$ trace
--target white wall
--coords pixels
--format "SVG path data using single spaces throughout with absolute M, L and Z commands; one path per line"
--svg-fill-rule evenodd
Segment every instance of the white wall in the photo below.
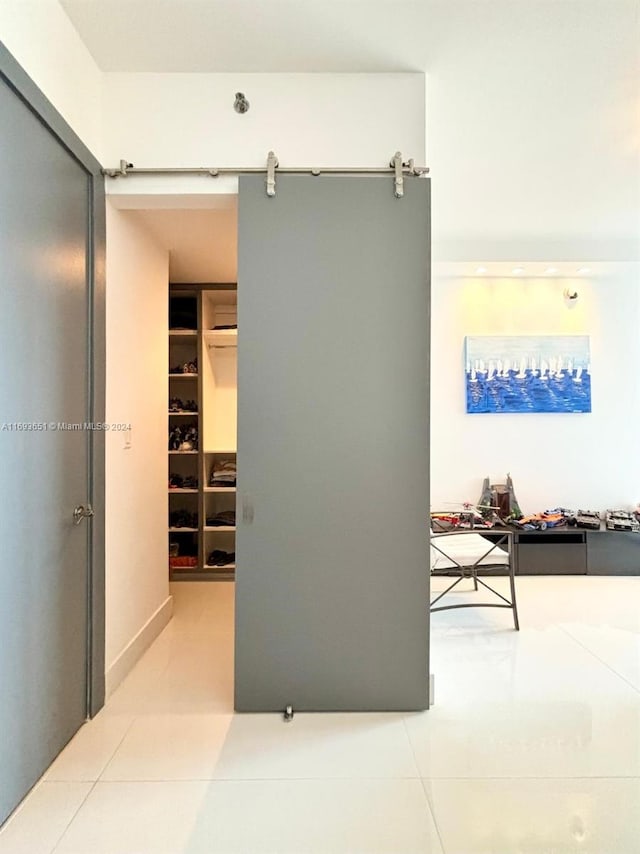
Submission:
M 133 213 L 117 211 L 107 204 L 107 388 L 106 423 L 132 423 L 131 448 L 125 449 L 125 433 L 107 432 L 106 461 L 106 662 L 108 687 L 114 687 L 169 617 L 167 530 L 167 461 L 168 277 L 168 252 L 156 245 Z
M 105 75 L 104 122 L 105 132 L 105 165 L 112 168 L 124 157 L 137 166 L 219 166 L 264 167 L 268 151 L 274 149 L 282 166 L 387 166 L 396 149 L 422 166 L 425 154 L 424 74 L 145 74 L 109 73 Z M 229 182 L 201 177 L 193 179 L 130 178 L 107 182 L 108 193 L 169 192 L 211 193 L 229 190 Z M 243 116 L 233 110 L 235 92 L 244 91 L 252 106 Z
M 102 155 L 102 74 L 57 0 L 0 0 L 0 39 L 12 54 L 96 157 L 100 160 Z
M 537 0 L 533 2 L 459 0 L 440 6 L 441 16 L 433 21 L 428 65 L 427 154 L 433 177 L 433 248 L 435 260 L 495 259 L 593 259 L 626 261 L 640 259 L 640 4 L 635 0 Z
M 589 279 L 461 277 L 435 276 L 433 289 L 432 454 L 432 507 L 443 507 L 447 502 L 478 501 L 484 476 L 490 476 L 493 482 L 503 482 L 507 472 L 512 474 L 518 500 L 524 512 L 533 512 L 557 506 L 602 510 L 608 507 L 634 506 L 640 499 L 640 462 L 635 449 L 640 415 L 640 387 L 634 372 L 640 361 L 640 294 L 637 265 L 609 265 L 609 273 L 595 275 Z M 592 365 L 592 414 L 466 414 L 463 349 L 464 335 L 589 334 Z M 577 306 L 568 309 L 562 295 L 569 283 L 580 291 Z

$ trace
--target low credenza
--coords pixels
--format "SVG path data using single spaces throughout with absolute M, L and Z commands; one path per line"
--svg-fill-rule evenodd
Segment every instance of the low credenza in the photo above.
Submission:
M 569 527 L 541 530 L 514 530 L 514 544 L 517 575 L 640 575 L 640 533 L 607 530 L 603 523 L 600 530 L 589 530 Z M 493 539 L 491 531 L 481 531 L 487 539 Z

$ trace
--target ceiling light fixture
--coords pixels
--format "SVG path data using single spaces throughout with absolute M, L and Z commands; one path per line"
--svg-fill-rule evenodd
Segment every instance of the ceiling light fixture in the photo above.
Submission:
M 481 266 L 477 268 L 476 269 L 475 273 L 478 275 L 482 275 L 486 273 L 487 271 L 488 270 L 484 267 Z
M 558 272 L 558 268 L 554 267 L 550 267 L 545 270 L 545 274 L 550 275 L 557 274 Z
M 523 267 L 516 267 L 512 269 L 512 274 L 515 275 L 520 275 L 525 272 Z

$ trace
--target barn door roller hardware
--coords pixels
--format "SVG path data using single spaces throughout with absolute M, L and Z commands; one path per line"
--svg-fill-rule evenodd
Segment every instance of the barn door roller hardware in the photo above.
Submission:
M 267 196 L 274 197 L 276 193 L 275 171 L 279 164 L 277 157 L 273 151 L 269 151 L 267 159 L 267 167 L 266 190 Z
M 404 194 L 404 170 L 407 169 L 410 175 L 416 174 L 413 158 L 404 163 L 401 151 L 397 151 L 390 162 L 390 166 L 394 171 L 394 194 L 396 198 L 402 198 Z
M 121 160 L 118 168 L 102 169 L 103 174 L 111 179 L 125 178 L 131 175 L 198 175 L 215 178 L 225 175 L 266 174 L 266 195 L 273 198 L 276 194 L 276 173 L 319 176 L 324 175 L 368 175 L 387 176 L 391 174 L 394 178 L 394 196 L 399 199 L 403 197 L 405 177 L 424 177 L 430 172 L 428 167 L 415 166 L 413 159 L 404 160 L 400 151 L 396 152 L 387 167 L 280 167 L 278 159 L 274 152 L 270 151 L 267 157 L 266 167 L 249 167 L 245 168 L 223 167 L 218 168 L 210 167 L 136 167 L 127 160 Z

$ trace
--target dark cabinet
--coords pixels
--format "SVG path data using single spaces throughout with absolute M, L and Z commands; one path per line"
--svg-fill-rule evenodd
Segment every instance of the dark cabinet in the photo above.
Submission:
M 640 533 L 605 531 L 587 532 L 587 571 L 589 575 L 640 575 Z
M 563 529 L 562 531 L 542 532 L 520 532 L 516 534 L 516 546 L 518 555 L 517 570 L 519 575 L 562 575 L 587 574 L 587 554 L 586 531 L 568 531 Z

